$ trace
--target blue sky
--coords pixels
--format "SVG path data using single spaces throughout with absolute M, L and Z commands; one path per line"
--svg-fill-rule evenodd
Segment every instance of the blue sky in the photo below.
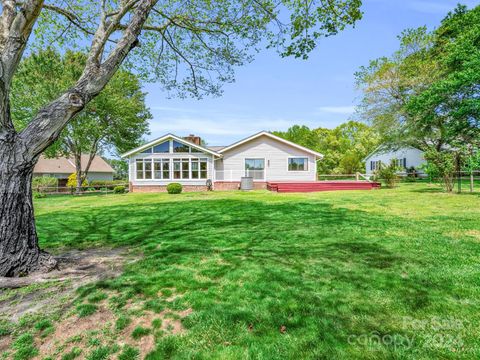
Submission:
M 364 17 L 356 26 L 328 39 L 322 39 L 308 60 L 281 59 L 276 52 L 265 50 L 259 54 L 253 62 L 237 69 L 235 83 L 225 85 L 223 97 L 215 98 L 205 98 L 201 100 L 168 98 L 159 85 L 149 84 L 144 88 L 148 92 L 147 103 L 154 117 L 150 124 L 151 133 L 147 139 L 155 138 L 169 132 L 182 136 L 193 133 L 202 137 L 210 145 L 226 145 L 261 130 L 285 130 L 296 123 L 314 128 L 319 127 L 333 128 L 351 117 L 360 95 L 355 89 L 354 74 L 360 66 L 368 64 L 369 60 L 392 53 L 398 46 L 397 36 L 404 29 L 426 25 L 430 29 L 438 25 L 441 20 L 459 1 L 449 0 L 364 0 L 363 10 Z M 477 5 L 480 1 L 466 0 L 462 2 L 470 7 Z

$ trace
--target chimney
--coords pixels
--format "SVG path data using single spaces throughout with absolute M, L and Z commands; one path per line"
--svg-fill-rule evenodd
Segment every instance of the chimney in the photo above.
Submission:
M 193 134 L 191 134 L 183 138 L 186 140 L 200 146 L 201 144 L 201 139 L 200 137 Z

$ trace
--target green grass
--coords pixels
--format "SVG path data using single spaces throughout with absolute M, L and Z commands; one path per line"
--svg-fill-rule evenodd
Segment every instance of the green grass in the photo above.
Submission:
M 182 336 L 156 335 L 156 349 L 147 359 L 180 358 L 207 358 L 236 359 L 241 358 L 284 359 L 406 358 L 411 359 L 452 358 L 478 358 L 480 354 L 480 265 L 480 199 L 478 194 L 444 194 L 436 186 L 411 183 L 392 190 L 337 192 L 306 194 L 280 194 L 265 192 L 228 192 L 169 194 L 138 194 L 36 199 L 37 225 L 42 247 L 58 253 L 71 248 L 108 247 L 124 246 L 144 254 L 140 260 L 126 265 L 123 275 L 116 279 L 85 287 L 81 293 L 85 299 L 96 300 L 98 292 L 116 291 L 115 305 L 120 311 L 128 299 L 145 299 L 145 309 L 158 312 L 167 307 L 172 310 L 193 309 L 193 313 L 181 321 L 186 330 Z M 159 295 L 160 291 L 174 288 L 182 296 L 169 305 Z M 88 355 L 87 359 L 101 359 L 106 351 L 102 352 Z
M 139 326 L 133 330 L 131 335 L 133 339 L 137 340 L 151 333 L 151 329 L 146 328 Z

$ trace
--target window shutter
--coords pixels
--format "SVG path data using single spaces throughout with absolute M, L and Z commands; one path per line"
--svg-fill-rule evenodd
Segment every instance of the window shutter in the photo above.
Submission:
M 370 170 L 373 170 L 373 161 L 370 161 Z
M 404 168 L 407 168 L 406 158 L 403 158 L 403 162 Z

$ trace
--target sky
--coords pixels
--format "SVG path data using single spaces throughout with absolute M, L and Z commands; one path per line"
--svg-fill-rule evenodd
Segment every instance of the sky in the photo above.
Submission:
M 354 74 L 362 65 L 367 65 L 370 60 L 393 53 L 398 47 L 398 36 L 405 28 L 414 28 L 426 25 L 430 29 L 435 28 L 449 11 L 455 7 L 459 0 L 365 0 L 362 8 L 364 15 L 354 28 L 350 28 L 333 37 L 320 40 L 317 47 L 306 61 L 292 58 L 281 58 L 274 50 L 265 50 L 258 54 L 253 62 L 236 69 L 235 83 L 225 85 L 222 97 L 206 98 L 201 100 L 169 98 L 158 84 L 149 84 L 144 88 L 148 92 L 147 101 L 153 116 L 150 125 L 151 134 L 147 136 L 148 141 L 167 133 L 173 133 L 180 136 L 191 134 L 199 135 L 210 145 L 227 145 L 262 130 L 272 131 L 277 130 L 283 131 L 296 124 L 315 128 L 320 127 L 333 128 L 350 119 L 360 99 L 360 92 L 355 89 Z M 470 7 L 480 4 L 480 1 L 465 0 L 461 3 Z

